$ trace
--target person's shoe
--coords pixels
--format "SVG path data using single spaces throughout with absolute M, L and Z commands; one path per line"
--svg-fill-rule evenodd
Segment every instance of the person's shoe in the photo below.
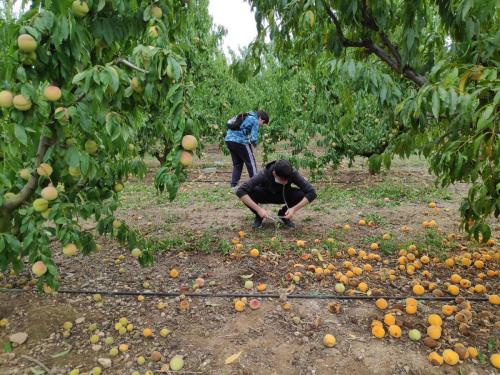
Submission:
M 262 218 L 257 216 L 255 219 L 253 225 L 252 223 L 252 228 L 254 229 L 258 229 L 262 227 L 263 220 Z
M 235 186 L 231 187 L 232 194 L 233 192 L 235 194 L 238 189 L 238 186 Z
M 285 228 L 290 229 L 294 229 L 296 227 L 294 223 L 289 219 L 282 218 L 281 221 Z

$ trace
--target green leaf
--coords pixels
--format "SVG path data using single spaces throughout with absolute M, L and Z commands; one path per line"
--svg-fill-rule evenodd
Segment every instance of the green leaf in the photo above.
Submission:
M 4 341 L 3 344 L 3 349 L 4 353 L 11 353 L 13 350 L 12 345 L 10 341 Z
M 477 126 L 478 130 L 481 130 L 488 126 L 492 121 L 490 121 L 491 114 L 493 113 L 493 106 L 491 105 L 487 105 L 485 109 L 483 110 L 479 119 L 477 123 Z
M 433 91 L 432 100 L 432 112 L 435 118 L 437 119 L 439 118 L 440 106 L 440 101 L 437 89 Z
M 16 137 L 19 141 L 19 142 L 25 146 L 27 146 L 27 135 L 25 129 L 21 126 L 17 124 L 16 124 L 14 128 L 14 132 Z

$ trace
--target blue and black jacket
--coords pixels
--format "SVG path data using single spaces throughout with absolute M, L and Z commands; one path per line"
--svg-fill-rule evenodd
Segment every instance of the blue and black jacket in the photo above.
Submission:
M 259 122 L 258 118 L 258 114 L 255 112 L 249 112 L 248 115 L 242 123 L 241 122 L 240 130 L 228 130 L 225 139 L 225 141 L 238 143 L 246 145 L 247 144 L 251 144 L 256 145 L 258 141 Z

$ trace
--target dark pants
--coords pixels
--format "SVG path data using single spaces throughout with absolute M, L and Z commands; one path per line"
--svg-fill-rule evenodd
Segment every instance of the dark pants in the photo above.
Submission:
M 265 188 L 257 186 L 249 192 L 249 196 L 255 203 L 260 204 L 284 204 L 283 194 L 281 190 L 279 193 L 274 193 Z M 294 188 L 286 187 L 284 196 L 286 200 L 286 205 L 281 208 L 278 212 L 278 216 L 284 216 L 289 207 L 291 208 L 300 202 L 304 197 L 304 193 L 299 188 Z M 249 207 L 250 210 L 257 216 L 257 212 Z
M 245 164 L 250 178 L 254 176 L 257 172 L 257 169 L 255 160 L 251 146 L 247 144 L 241 144 L 236 142 L 226 141 L 226 144 L 231 154 L 233 165 L 231 184 L 232 187 L 237 186 L 242 174 L 243 164 Z

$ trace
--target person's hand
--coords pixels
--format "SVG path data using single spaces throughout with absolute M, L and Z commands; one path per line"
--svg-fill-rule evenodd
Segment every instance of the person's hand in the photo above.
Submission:
M 291 219 L 295 213 L 295 209 L 292 207 L 293 208 L 289 208 L 285 213 L 284 218 L 287 219 Z
M 263 219 L 267 219 L 270 218 L 270 217 L 267 211 L 261 208 L 257 211 L 257 212 L 259 216 Z

